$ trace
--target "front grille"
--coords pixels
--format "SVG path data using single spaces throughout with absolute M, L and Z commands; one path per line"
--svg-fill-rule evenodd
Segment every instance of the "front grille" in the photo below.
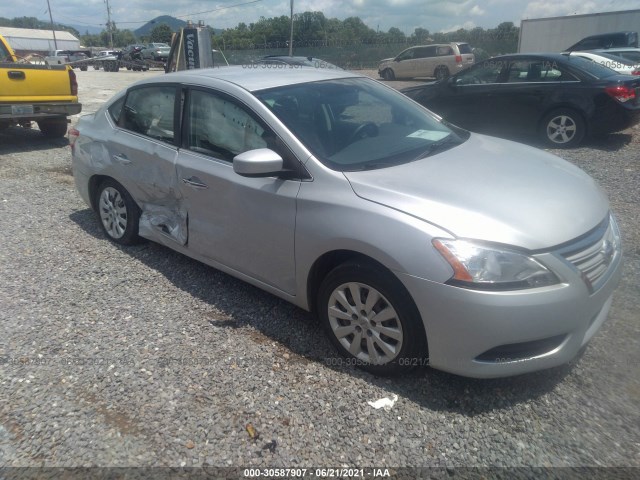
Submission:
M 608 220 L 604 222 L 592 232 L 574 243 L 564 247 L 558 252 L 561 256 L 578 270 L 591 291 L 595 291 L 602 286 L 607 277 L 607 273 L 620 254 L 620 236 L 614 219 L 611 215 Z

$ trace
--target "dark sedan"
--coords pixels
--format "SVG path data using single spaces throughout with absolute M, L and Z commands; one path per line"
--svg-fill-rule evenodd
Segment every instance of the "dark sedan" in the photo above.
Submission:
M 403 90 L 405 94 L 437 113 L 452 123 L 470 130 L 508 137 L 526 134 L 536 134 L 548 147 L 562 148 L 577 146 L 587 135 L 610 133 L 624 130 L 640 121 L 640 78 L 627 75 L 620 75 L 608 68 L 580 57 L 564 54 L 519 54 L 496 57 L 477 64 L 445 80 Z

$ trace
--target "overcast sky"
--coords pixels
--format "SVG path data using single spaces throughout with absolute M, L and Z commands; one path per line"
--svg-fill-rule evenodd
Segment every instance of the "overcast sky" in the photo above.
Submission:
M 358 16 L 371 28 L 385 31 L 396 26 L 409 35 L 418 26 L 433 32 L 477 27 L 492 28 L 504 21 L 511 21 L 518 25 L 521 19 L 632 9 L 640 9 L 640 0 L 404 0 L 294 0 L 294 12 L 321 11 L 326 17 L 343 19 L 352 16 Z M 242 22 L 249 23 L 257 21 L 261 16 L 268 17 L 290 15 L 290 0 L 108 0 L 111 10 L 111 17 L 119 28 L 134 30 L 157 16 L 168 15 L 196 22 L 200 20 L 215 28 L 231 28 Z M 106 0 L 49 0 L 55 22 L 96 27 L 104 25 L 107 20 Z M 0 17 L 10 18 L 28 16 L 48 21 L 47 0 L 0 0 Z

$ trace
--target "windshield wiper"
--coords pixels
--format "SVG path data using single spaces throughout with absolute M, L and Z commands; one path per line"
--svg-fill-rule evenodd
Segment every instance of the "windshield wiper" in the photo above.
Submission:
M 457 145 L 461 143 L 459 140 L 455 139 L 453 135 L 449 133 L 449 135 L 440 140 L 436 141 L 432 143 L 417 156 L 412 160 L 415 161 L 421 159 L 434 154 L 442 150 L 446 147 L 452 144 L 456 144 Z

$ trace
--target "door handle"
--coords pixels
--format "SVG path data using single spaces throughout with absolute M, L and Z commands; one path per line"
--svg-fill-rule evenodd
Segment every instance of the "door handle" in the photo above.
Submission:
M 16 80 L 21 80 L 26 78 L 25 73 L 21 71 L 9 71 L 8 74 L 9 79 Z
M 192 177 L 194 176 L 187 178 L 182 178 L 183 183 L 184 183 L 195 188 L 208 189 L 208 185 L 202 182 L 198 177 Z
M 130 161 L 125 154 L 119 154 L 117 155 L 113 155 L 112 158 L 118 163 L 122 165 L 128 165 L 133 162 Z

